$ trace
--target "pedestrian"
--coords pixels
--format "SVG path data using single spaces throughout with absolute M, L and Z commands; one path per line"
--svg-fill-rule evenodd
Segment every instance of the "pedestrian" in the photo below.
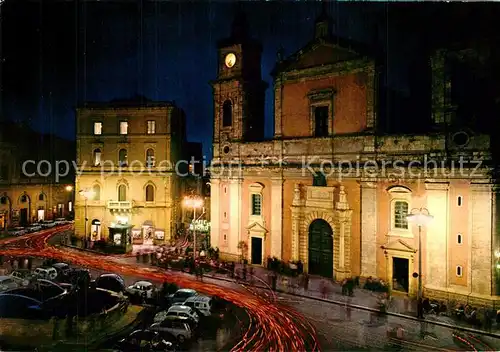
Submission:
M 304 291 L 305 293 L 308 291 L 309 283 L 309 279 L 310 281 L 308 273 L 304 273 L 303 276 L 303 283 Z
M 345 306 L 346 318 L 347 320 L 351 320 L 351 315 L 352 311 L 351 304 L 351 297 L 347 298 Z

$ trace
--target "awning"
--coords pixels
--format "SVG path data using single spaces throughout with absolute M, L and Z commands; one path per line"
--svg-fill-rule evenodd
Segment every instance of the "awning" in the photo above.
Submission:
M 124 224 L 114 224 L 111 226 L 109 226 L 109 229 L 116 229 L 120 230 L 125 229 L 129 229 L 133 228 L 134 225 Z

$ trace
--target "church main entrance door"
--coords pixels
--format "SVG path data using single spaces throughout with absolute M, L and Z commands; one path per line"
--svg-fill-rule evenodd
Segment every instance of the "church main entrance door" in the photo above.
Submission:
M 309 274 L 314 275 L 319 275 L 330 278 L 333 278 L 333 238 L 332 236 L 333 232 L 329 224 L 325 220 L 319 219 L 315 219 L 311 224 L 309 228 L 309 265 L 308 263 Z

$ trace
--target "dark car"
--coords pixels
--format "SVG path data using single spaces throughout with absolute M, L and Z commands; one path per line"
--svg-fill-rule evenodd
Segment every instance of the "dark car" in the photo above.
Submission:
M 74 285 L 79 286 L 89 286 L 91 281 L 91 276 L 90 271 L 91 270 L 78 268 L 79 269 L 73 269 L 68 273 L 66 281 Z
M 149 330 L 136 330 L 130 334 L 127 338 L 120 340 L 115 347 L 121 351 L 176 351 L 176 346 L 172 341 L 175 341 L 175 337 L 170 341 L 168 341 L 168 337 L 159 334 L 159 333 Z
M 55 268 L 58 274 L 57 279 L 61 280 L 59 281 L 64 281 L 68 276 L 71 271 L 71 267 L 68 264 L 64 263 L 56 263 L 51 266 L 54 268 Z
M 55 284 L 49 280 L 39 279 L 35 281 L 33 286 L 13 289 L 6 292 L 6 294 L 22 296 L 33 300 L 39 302 L 37 310 L 43 310 L 46 314 L 50 314 L 64 317 L 66 313 L 66 304 L 71 286 Z
M 126 286 L 125 288 L 125 283 L 122 277 L 118 276 L 120 275 L 109 273 L 111 274 L 103 274 L 98 277 L 95 281 L 95 284 L 97 288 L 99 288 L 111 291 L 118 293 L 123 292 L 125 292 Z
M 49 319 L 51 315 L 45 311 L 42 306 L 42 302 L 33 298 L 19 294 L 11 293 L 0 294 L 0 318 L 7 319 L 29 319 L 42 320 Z

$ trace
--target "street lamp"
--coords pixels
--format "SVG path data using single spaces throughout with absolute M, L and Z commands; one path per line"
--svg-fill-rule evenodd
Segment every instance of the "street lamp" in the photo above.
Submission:
M 89 190 L 80 190 L 79 193 L 84 199 L 84 204 L 85 208 L 84 212 L 85 221 L 84 219 L 85 227 L 85 231 L 84 235 L 85 241 L 85 248 L 87 245 L 87 221 L 88 221 L 87 214 L 87 200 L 92 197 L 93 197 L 94 193 L 93 191 Z
M 71 192 L 73 189 L 74 188 L 70 185 L 69 185 L 65 187 L 65 189 L 67 192 Z
M 203 199 L 195 197 L 185 197 L 184 200 L 184 206 L 188 207 L 189 208 L 193 208 L 193 222 L 192 220 L 193 228 L 193 244 L 194 258 L 196 258 L 196 227 L 195 223 L 196 219 L 196 210 L 197 208 L 201 208 L 203 205 Z
M 421 231 L 422 227 L 428 225 L 433 219 L 429 212 L 427 208 L 414 208 L 407 217 L 408 221 L 417 225 L 419 230 L 418 247 L 419 256 L 418 279 L 417 312 L 418 318 L 423 318 L 422 295 L 422 258 L 421 235 Z

